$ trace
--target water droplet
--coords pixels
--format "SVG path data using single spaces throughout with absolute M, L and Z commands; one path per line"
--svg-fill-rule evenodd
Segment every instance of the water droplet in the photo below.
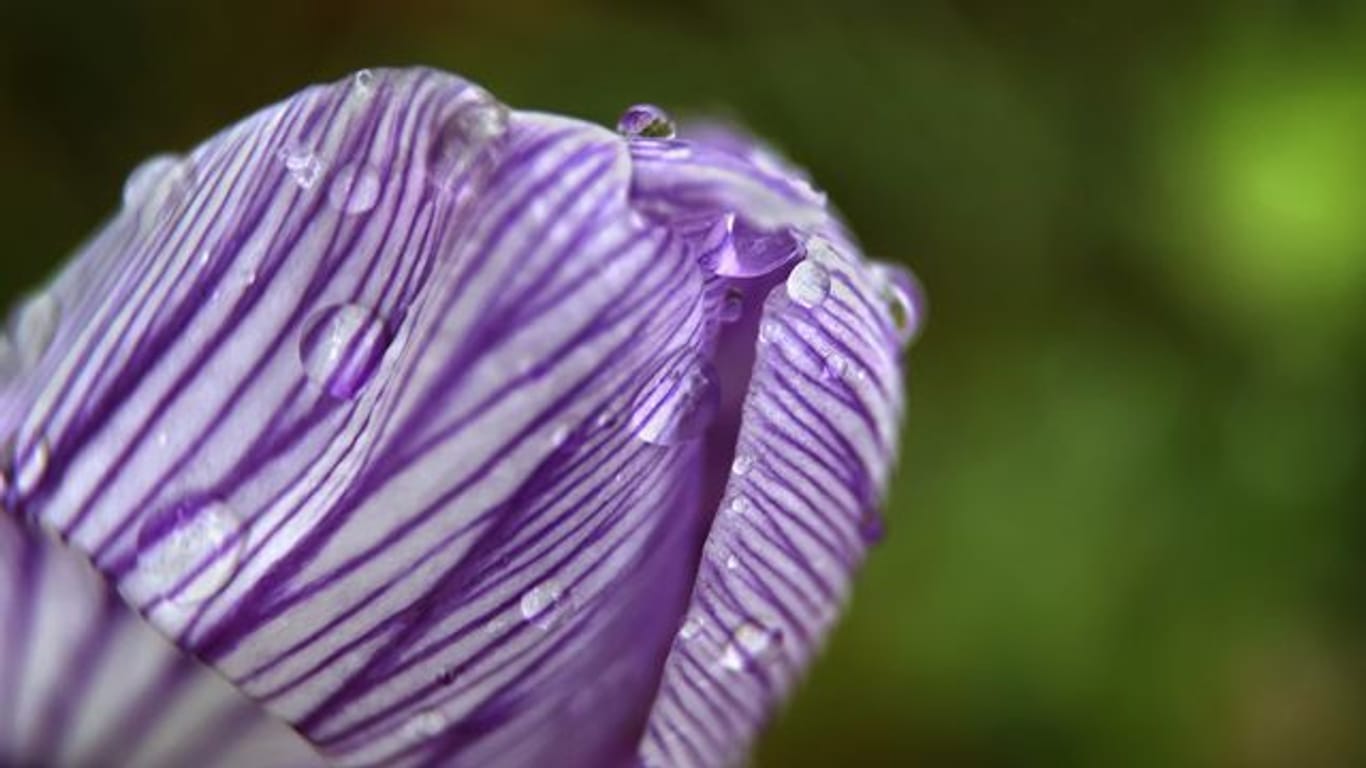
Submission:
M 847 360 L 841 355 L 837 353 L 831 353 L 825 357 L 822 370 L 823 377 L 829 380 L 835 381 L 844 379 L 848 372 L 849 364 Z
M 446 184 L 464 172 L 509 131 L 511 114 L 508 108 L 483 89 L 476 86 L 468 86 L 459 96 L 443 119 L 437 134 L 439 138 L 433 148 L 432 173 L 439 183 Z
M 247 541 L 240 520 L 228 505 L 218 499 L 206 498 L 179 504 L 145 521 L 138 534 L 138 567 L 152 580 L 163 588 L 163 595 L 178 604 L 198 603 L 220 592 L 231 579 L 239 565 Z
M 373 87 L 374 81 L 374 75 L 372 71 L 368 69 L 361 69 L 354 74 L 354 83 L 357 89 L 362 92 L 367 92 Z
M 700 634 L 704 626 L 704 621 L 701 617 L 693 616 L 689 616 L 680 627 L 678 631 L 678 636 L 680 640 L 687 641 L 692 640 Z
M 918 335 L 924 318 L 924 294 L 918 282 L 910 272 L 898 266 L 883 264 L 876 264 L 871 268 L 892 324 L 902 344 L 907 345 Z
M 36 491 L 49 469 L 51 458 L 51 448 L 46 438 L 41 438 L 22 455 L 15 457 L 12 472 L 13 490 L 19 497 L 26 497 Z
M 305 374 L 331 396 L 340 399 L 352 399 L 366 385 L 376 371 L 391 340 L 386 324 L 368 308 L 357 304 L 340 304 L 321 310 L 306 325 L 300 341 L 300 354 Z
M 38 364 L 49 349 L 56 334 L 61 314 L 60 306 L 52 293 L 44 292 L 31 297 L 21 307 L 11 321 L 10 335 L 17 364 L 23 368 L 30 368 Z
M 620 134 L 630 138 L 673 139 L 676 134 L 676 126 L 671 117 L 661 108 L 648 104 L 637 104 L 626 109 L 618 120 L 617 129 Z
M 543 630 L 551 630 L 562 620 L 564 612 L 562 587 L 552 580 L 536 585 L 522 595 L 519 608 L 523 619 Z
M 642 440 L 656 445 L 669 446 L 700 437 L 713 420 L 719 407 L 720 395 L 717 374 L 710 363 L 694 353 L 682 352 L 665 358 L 638 395 L 633 405 L 630 421 L 632 428 Z
M 781 327 L 776 321 L 770 320 L 765 320 L 760 324 L 759 335 L 759 341 L 764 344 L 772 344 L 779 341 L 783 332 Z
M 736 455 L 732 463 L 732 474 L 739 476 L 745 476 L 750 472 L 754 464 L 754 457 L 748 454 L 741 453 Z
M 724 648 L 719 663 L 724 669 L 735 672 L 743 671 L 752 663 L 768 657 L 776 648 L 780 640 L 780 633 L 753 622 L 746 621 L 740 624 L 733 633 L 730 640 Z
M 553 431 L 551 437 L 551 442 L 552 446 L 557 448 L 563 446 L 568 440 L 572 432 L 572 428 L 568 425 L 559 425 Z
M 809 258 L 797 264 L 790 274 L 786 283 L 787 294 L 796 303 L 809 308 L 818 306 L 829 294 L 831 287 L 831 278 L 827 269 Z
M 321 159 L 311 151 L 299 149 L 282 149 L 279 155 L 285 167 L 297 185 L 303 189 L 311 189 L 316 183 L 323 171 L 323 164 Z
M 731 501 L 729 505 L 730 512 L 735 515 L 746 515 L 752 508 L 752 503 L 744 496 L 736 496 Z
M 380 194 L 380 177 L 378 171 L 368 164 L 353 163 L 340 170 L 336 175 L 329 189 L 329 200 L 333 206 L 344 214 L 356 215 L 370 211 L 376 204 Z
M 124 207 L 132 209 L 146 205 L 149 209 L 160 209 L 169 204 L 176 204 L 185 194 L 193 182 L 192 165 L 188 160 L 174 154 L 160 154 L 147 159 L 137 166 L 129 175 L 125 182 L 122 195 Z
M 803 250 L 807 259 L 825 267 L 832 267 L 838 263 L 840 259 L 839 252 L 831 242 L 822 236 L 812 236 L 803 243 Z
M 740 291 L 733 289 L 728 289 L 722 300 L 719 315 L 721 321 L 728 324 L 736 322 L 742 317 L 744 306 L 743 295 Z
M 416 714 L 405 723 L 403 730 L 405 737 L 410 740 L 420 740 L 435 737 L 442 733 L 447 725 L 447 719 L 441 712 L 435 709 L 428 709 Z
M 732 553 L 726 556 L 724 565 L 727 570 L 733 571 L 738 569 L 739 563 L 738 557 Z

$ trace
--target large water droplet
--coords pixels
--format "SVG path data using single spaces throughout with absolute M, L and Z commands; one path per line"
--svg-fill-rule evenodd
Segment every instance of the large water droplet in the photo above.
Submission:
M 160 514 L 150 517 L 141 527 L 138 537 L 138 568 L 150 579 L 162 587 L 162 595 L 179 604 L 194 604 L 209 598 L 221 591 L 231 579 L 239 566 L 247 542 L 241 522 L 231 508 L 219 499 L 206 498 L 179 504 Z
M 667 357 L 647 382 L 633 403 L 630 424 L 635 433 L 646 442 L 663 446 L 675 445 L 699 437 L 713 421 L 719 406 L 720 395 L 717 374 L 710 363 L 694 353 L 685 352 Z
M 476 86 L 468 86 L 460 95 L 444 117 L 437 133 L 438 139 L 433 148 L 432 172 L 439 183 L 446 184 L 467 170 L 508 132 L 512 116 L 508 108 L 483 89 Z
M 174 154 L 160 154 L 145 160 L 131 172 L 125 182 L 122 195 L 124 207 L 132 209 L 145 206 L 150 210 L 156 210 L 179 202 L 193 183 L 193 166 L 188 160 Z
M 778 632 L 754 622 L 746 621 L 737 626 L 723 650 L 719 662 L 723 669 L 735 672 L 743 671 L 752 663 L 761 661 L 775 651 L 781 639 Z
M 676 134 L 676 125 L 667 112 L 657 106 L 649 104 L 637 104 L 624 111 L 618 121 L 617 131 L 628 138 L 673 139 Z
M 306 190 L 312 188 L 317 182 L 323 171 L 323 162 L 315 153 L 309 150 L 296 148 L 287 148 L 280 151 L 279 156 L 290 176 L 299 187 Z
M 787 294 L 792 300 L 801 305 L 810 308 L 816 307 L 824 301 L 831 289 L 831 277 L 827 269 L 815 261 L 808 259 L 797 264 L 789 275 L 786 284 Z
M 380 195 L 380 177 L 378 171 L 370 165 L 361 163 L 353 163 L 338 171 L 329 189 L 329 200 L 332 206 L 344 214 L 356 215 L 367 212 L 374 208 Z
M 534 586 L 521 596 L 519 608 L 523 619 L 543 630 L 551 630 L 562 620 L 565 609 L 563 603 L 563 590 L 557 582 L 550 580 Z
M 58 329 L 61 312 L 60 306 L 52 293 L 44 292 L 30 297 L 21 307 L 11 320 L 10 335 L 17 364 L 24 369 L 37 365 L 50 348 Z
M 305 374 L 331 396 L 342 400 L 354 398 L 375 373 L 392 338 L 384 322 L 368 308 L 357 304 L 340 304 L 321 310 L 306 325 L 300 341 L 300 354 Z

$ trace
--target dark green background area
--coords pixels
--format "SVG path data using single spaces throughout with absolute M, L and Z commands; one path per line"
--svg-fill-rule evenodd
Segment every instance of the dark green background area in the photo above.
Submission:
M 916 2 L 495 2 L 3 2 L 0 6 L 0 298 L 6 303 L 45 275 L 117 205 L 123 177 L 145 155 L 188 147 L 232 120 L 310 83 L 366 66 L 424 63 L 466 74 L 512 104 L 611 122 L 625 105 L 652 100 L 681 113 L 718 112 L 744 120 L 815 172 L 873 255 L 912 265 L 931 294 L 931 322 L 912 354 L 905 455 L 888 510 L 890 537 L 875 553 L 829 650 L 757 752 L 758 766 L 1366 766 L 1366 617 L 1362 597 L 1366 565 L 1366 3 L 987 0 Z

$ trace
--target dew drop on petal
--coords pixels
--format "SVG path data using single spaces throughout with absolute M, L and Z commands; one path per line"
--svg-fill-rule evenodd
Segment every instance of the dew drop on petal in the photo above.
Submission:
M 727 556 L 724 562 L 725 568 L 732 571 L 737 570 L 739 566 L 739 561 L 737 556 L 732 553 Z
M 287 171 L 295 183 L 301 188 L 305 190 L 311 189 L 317 182 L 323 171 L 323 162 L 314 152 L 304 149 L 287 149 L 280 150 L 279 156 Z
M 355 397 L 374 375 L 391 341 L 391 336 L 384 322 L 368 308 L 357 304 L 340 304 L 318 311 L 306 325 L 300 340 L 300 355 L 305 375 L 334 398 L 345 400 Z
M 158 209 L 180 202 L 193 182 L 192 165 L 188 160 L 174 154 L 160 154 L 147 159 L 137 166 L 129 175 L 124 184 L 122 195 L 124 207 L 131 209 L 146 206 L 150 209 Z
M 831 289 L 831 278 L 827 269 L 815 261 L 808 259 L 797 264 L 789 275 L 786 284 L 787 294 L 792 300 L 801 305 L 810 308 L 816 307 L 824 301 Z
M 437 736 L 443 732 L 447 725 L 447 718 L 439 710 L 429 709 L 416 714 L 406 722 L 403 728 L 404 736 L 411 741 L 417 741 Z
M 29 496 L 38 488 L 47 474 L 51 461 L 51 447 L 46 438 L 39 438 L 27 451 L 14 457 L 11 475 L 13 483 L 13 491 L 20 497 Z
M 729 502 L 729 511 L 734 515 L 745 515 L 751 510 L 752 505 L 748 498 L 744 496 L 736 496 Z
M 564 612 L 563 599 L 563 591 L 559 584 L 552 580 L 534 586 L 521 596 L 519 608 L 523 619 L 543 630 L 551 630 L 562 620 Z
M 719 661 L 722 668 L 734 672 L 744 671 L 751 663 L 764 660 L 775 650 L 780 640 L 779 633 L 749 620 L 738 625 L 723 650 Z
M 367 212 L 375 207 L 380 193 L 380 175 L 372 165 L 360 163 L 353 163 L 340 170 L 333 180 L 329 189 L 329 200 L 333 207 L 344 214 L 356 215 Z
M 652 104 L 637 104 L 626 109 L 618 120 L 617 131 L 624 136 L 631 138 L 671 139 L 676 136 L 676 126 L 672 118 L 662 109 Z
M 735 289 L 728 289 L 722 300 L 719 312 L 719 317 L 722 322 L 728 324 L 736 322 L 742 317 L 744 308 L 743 294 Z
M 60 305 L 51 293 L 43 292 L 33 296 L 25 302 L 11 320 L 9 333 L 17 365 L 23 368 L 30 368 L 36 365 L 48 351 L 56 335 L 61 313 Z
M 478 159 L 486 154 L 508 131 L 511 123 L 511 113 L 507 107 L 482 88 L 472 85 L 463 90 L 441 120 L 432 157 L 432 172 L 438 183 L 447 184 L 470 168 Z
M 732 473 L 736 476 L 745 476 L 752 470 L 754 463 L 754 458 L 749 454 L 741 453 L 736 455 L 732 463 Z
M 697 637 L 701 632 L 704 626 L 704 622 L 702 618 L 695 616 L 689 616 L 680 627 L 678 631 L 678 638 L 684 641 L 688 641 Z
M 572 428 L 568 425 L 562 425 L 556 426 L 551 435 L 551 446 L 557 448 L 563 446 L 568 440 L 572 432 Z
M 719 407 L 720 395 L 718 377 L 712 364 L 694 353 L 686 352 L 667 357 L 648 380 L 633 403 L 630 424 L 636 435 L 648 443 L 664 446 L 674 445 L 700 437 L 712 423 Z
M 373 87 L 374 81 L 374 75 L 372 71 L 368 69 L 361 69 L 354 74 L 353 80 L 358 91 L 367 92 Z
M 143 575 L 163 588 L 162 595 L 177 604 L 194 604 L 209 598 L 221 591 L 231 579 L 240 564 L 246 541 L 242 524 L 232 508 L 220 500 L 209 498 L 177 504 L 164 512 L 150 517 L 143 523 L 138 535 L 138 566 Z

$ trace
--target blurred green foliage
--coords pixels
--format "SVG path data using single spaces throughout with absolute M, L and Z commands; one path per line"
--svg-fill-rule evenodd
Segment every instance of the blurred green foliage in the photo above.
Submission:
M 813 170 L 874 255 L 912 264 L 930 290 L 931 324 L 913 353 L 906 452 L 890 506 L 891 535 L 873 558 L 828 653 L 758 751 L 758 766 L 1339 766 L 1366 765 L 1366 643 L 1363 431 L 1366 397 L 1366 4 L 1350 2 L 1126 0 L 1108 3 L 1012 0 L 669 2 L 444 1 L 128 2 L 5 0 L 0 12 L 0 215 L 6 237 L 0 298 L 7 302 L 46 273 L 116 205 L 123 175 L 147 154 L 190 146 L 223 124 L 308 83 L 364 66 L 425 62 L 475 78 L 511 103 L 611 122 L 623 106 L 646 99 L 685 113 L 719 112 L 744 120 Z

